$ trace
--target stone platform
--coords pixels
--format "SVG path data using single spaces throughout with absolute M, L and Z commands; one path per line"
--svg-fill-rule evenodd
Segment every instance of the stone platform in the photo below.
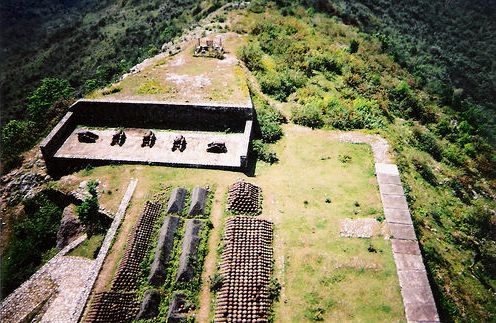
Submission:
M 155 164 L 169 164 L 189 166 L 194 165 L 202 165 L 236 167 L 240 167 L 240 157 L 246 153 L 243 149 L 244 133 L 225 133 L 182 131 L 154 131 L 157 139 L 153 147 L 141 147 L 143 136 L 149 129 L 125 129 L 126 141 L 122 146 L 117 145 L 111 146 L 112 135 L 117 129 L 88 129 L 84 127 L 77 127 L 68 137 L 54 155 L 55 158 L 102 160 L 128 162 L 139 162 Z M 78 141 L 77 132 L 89 130 L 100 137 L 95 143 L 83 143 Z M 214 141 L 221 141 L 226 143 L 227 153 L 210 153 L 206 151 L 207 145 Z M 182 152 L 178 150 L 172 152 L 173 140 L 178 135 L 183 135 L 187 143 L 186 149 Z

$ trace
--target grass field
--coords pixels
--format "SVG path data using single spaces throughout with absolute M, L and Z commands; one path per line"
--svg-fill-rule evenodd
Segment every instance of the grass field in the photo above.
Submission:
M 276 322 L 330 321 L 376 321 L 399 322 L 404 321 L 402 302 L 389 240 L 379 237 L 371 239 L 353 239 L 339 237 L 340 221 L 345 218 L 382 217 L 382 207 L 374 173 L 372 153 L 369 146 L 335 142 L 328 131 L 315 131 L 295 126 L 285 126 L 285 137 L 274 146 L 281 161 L 274 165 L 258 163 L 255 177 L 246 179 L 262 187 L 264 199 L 263 217 L 275 222 L 275 275 L 282 285 L 280 302 L 275 305 Z M 87 176 L 75 175 L 84 179 L 97 178 L 111 186 L 114 180 L 117 186 L 123 178 L 139 178 L 139 183 L 119 235 L 104 266 L 116 266 L 125 246 L 121 241 L 126 237 L 145 201 L 152 198 L 166 186 L 188 186 L 212 184 L 223 191 L 237 179 L 247 177 L 240 173 L 211 170 L 168 168 L 130 165 L 97 167 Z M 99 279 L 109 281 L 114 270 L 104 271 Z M 219 234 L 222 225 L 216 225 L 210 237 Z M 217 246 L 210 244 L 210 252 L 216 253 Z M 371 245 L 378 252 L 368 252 Z M 223 201 L 217 198 L 213 207 Z
M 96 91 L 87 97 L 90 99 L 129 100 L 158 101 L 193 102 L 229 103 L 234 104 L 248 104 L 249 96 L 247 85 L 235 55 L 236 50 L 243 42 L 242 36 L 232 33 L 209 35 L 206 39 L 222 39 L 225 50 L 225 58 L 221 60 L 213 58 L 193 57 L 194 48 L 197 40 L 188 41 L 183 51 L 176 55 L 166 57 L 162 54 L 151 59 L 146 63 L 141 72 L 130 75 L 121 81 L 101 90 Z

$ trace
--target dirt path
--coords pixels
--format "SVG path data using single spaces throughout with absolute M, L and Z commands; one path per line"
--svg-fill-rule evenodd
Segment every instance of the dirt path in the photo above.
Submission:
M 134 197 L 132 198 L 130 207 L 127 212 L 119 230 L 118 235 L 107 256 L 101 270 L 94 287 L 93 292 L 94 293 L 106 291 L 113 277 L 121 259 L 125 251 L 125 247 L 127 243 L 128 237 L 137 220 L 141 210 L 141 203 L 136 203 L 136 199 L 142 199 L 144 195 L 143 185 L 138 184 Z
M 202 281 L 203 283 L 199 301 L 200 307 L 197 318 L 198 322 L 208 322 L 210 313 L 211 303 L 209 284 L 209 278 L 216 272 L 217 258 L 217 248 L 220 238 L 219 227 L 220 229 L 223 215 L 222 202 L 225 192 L 225 188 L 221 186 L 217 188 L 214 197 L 214 201 L 211 214 L 211 219 L 213 226 L 209 239 L 208 244 L 209 251 L 205 259 L 204 270 L 202 276 Z

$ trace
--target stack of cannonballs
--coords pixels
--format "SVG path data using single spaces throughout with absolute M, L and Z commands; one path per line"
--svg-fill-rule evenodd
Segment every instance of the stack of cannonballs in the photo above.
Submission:
M 272 223 L 261 219 L 243 216 L 230 218 L 226 221 L 225 238 L 225 248 L 222 255 L 220 273 L 224 278 L 222 286 L 218 294 L 217 308 L 215 314 L 215 322 L 268 322 L 268 311 L 271 304 L 268 292 L 268 286 L 271 274 L 273 254 L 272 247 Z
M 130 321 L 134 319 L 139 309 L 139 305 L 136 300 L 136 296 L 135 291 L 141 270 L 141 263 L 146 255 L 154 224 L 160 213 L 162 208 L 161 203 L 155 203 L 147 202 L 144 209 L 139 218 L 134 231 L 129 237 L 125 254 L 119 266 L 115 277 L 112 283 L 111 292 L 98 293 L 93 300 L 86 319 L 87 322 L 117 322 Z
M 85 322 L 124 322 L 133 320 L 138 312 L 139 306 L 134 293 L 101 292 L 96 294 L 92 302 L 92 305 L 84 321 Z
M 247 182 L 243 180 L 239 180 L 229 187 L 228 196 L 228 210 L 236 214 L 248 214 L 253 215 L 261 213 L 262 200 L 261 195 L 261 190 L 259 187 Z
M 145 208 L 140 217 L 133 233 L 128 240 L 128 247 L 126 248 L 126 252 L 121 262 L 112 286 L 112 291 L 129 291 L 134 290 L 141 270 L 140 265 L 147 252 L 151 235 L 153 230 L 154 222 L 158 217 L 162 208 L 161 203 L 155 203 L 147 202 Z

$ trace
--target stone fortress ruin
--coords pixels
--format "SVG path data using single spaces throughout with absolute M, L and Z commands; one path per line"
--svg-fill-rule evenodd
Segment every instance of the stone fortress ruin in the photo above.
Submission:
M 248 149 L 253 125 L 253 109 L 252 105 L 240 106 L 154 102 L 81 100 L 73 105 L 70 110 L 40 145 L 43 156 L 47 162 L 48 167 L 54 170 L 59 170 L 82 166 L 89 163 L 95 164 L 116 163 L 135 163 L 184 167 L 194 167 L 242 170 L 247 166 Z

